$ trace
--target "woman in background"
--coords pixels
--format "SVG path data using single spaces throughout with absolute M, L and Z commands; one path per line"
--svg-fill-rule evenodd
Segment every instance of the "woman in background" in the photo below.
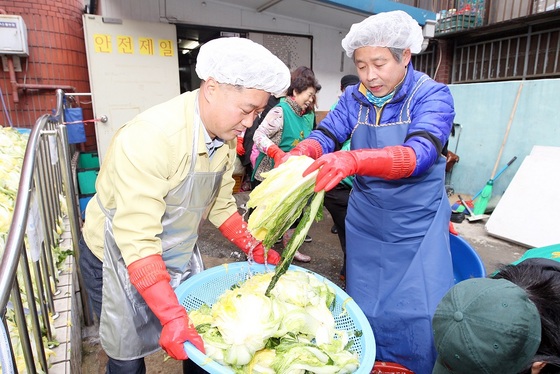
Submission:
M 254 167 L 253 178 L 257 183 L 263 180 L 262 173 L 271 170 L 278 161 L 277 157 L 291 150 L 309 135 L 314 128 L 315 120 L 314 106 L 317 93 L 321 88 L 312 70 L 307 67 L 299 67 L 291 74 L 291 83 L 286 95 L 275 107 L 270 110 L 253 136 L 254 144 L 251 159 Z M 293 233 L 299 220 L 284 234 L 282 241 L 285 248 Z M 311 262 L 311 257 L 298 251 L 294 258 L 301 262 Z M 311 237 L 306 237 L 306 242 L 310 241 Z

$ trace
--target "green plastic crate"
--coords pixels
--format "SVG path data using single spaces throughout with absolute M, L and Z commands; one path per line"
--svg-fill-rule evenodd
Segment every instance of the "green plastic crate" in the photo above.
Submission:
M 100 165 L 99 160 L 98 153 L 80 153 L 79 157 L 78 158 L 78 169 L 99 169 Z
M 95 184 L 99 170 L 97 169 L 95 170 L 87 170 L 78 172 L 78 183 L 80 194 L 92 194 L 96 193 Z

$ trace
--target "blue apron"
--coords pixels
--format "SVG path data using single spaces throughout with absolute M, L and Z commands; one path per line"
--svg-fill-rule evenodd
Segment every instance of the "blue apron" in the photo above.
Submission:
M 448 231 L 450 208 L 444 186 L 444 178 L 446 159 L 441 155 L 432 167 L 425 173 L 419 176 L 391 181 L 373 177 L 356 176 L 350 198 L 346 220 L 347 252 L 346 290 L 364 312 L 373 329 L 377 347 L 376 360 L 395 362 L 405 366 L 418 374 L 431 373 L 436 359 L 436 354 L 432 333 L 431 320 L 438 303 L 453 283 L 452 261 L 449 246 Z M 392 123 L 375 124 L 375 111 L 370 107 L 361 105 L 357 124 L 353 131 L 351 149 L 376 148 L 403 144 L 410 122 L 407 111 L 401 111 L 401 117 Z

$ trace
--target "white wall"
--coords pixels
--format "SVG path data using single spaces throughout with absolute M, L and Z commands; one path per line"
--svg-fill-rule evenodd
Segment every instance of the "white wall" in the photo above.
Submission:
M 343 51 L 340 42 L 348 31 L 295 19 L 290 19 L 265 12 L 259 14 L 249 9 L 223 4 L 216 0 L 205 0 L 206 6 L 202 6 L 202 1 L 185 0 L 127 0 L 101 0 L 100 10 L 104 16 L 158 22 L 164 22 L 245 29 L 249 31 L 273 32 L 313 36 L 313 68 L 322 87 L 318 97 L 319 110 L 328 110 L 339 94 L 339 81 L 343 75 L 356 73 L 353 63 L 345 56 L 341 59 Z M 454 167 L 451 182 L 457 192 L 472 195 L 485 185 L 492 173 L 510 116 L 512 107 L 520 82 L 504 82 L 449 85 L 455 100 L 456 116 L 455 122 L 460 123 L 463 127 L 457 152 L 461 158 L 460 162 Z M 560 142 L 560 127 L 556 111 L 560 106 L 560 79 L 526 81 L 499 165 L 498 170 L 514 156 L 519 158 L 495 184 L 493 194 L 496 200 L 502 195 L 525 156 L 529 154 L 533 145 L 545 145 L 558 146 Z M 455 150 L 458 138 L 450 138 L 449 150 Z
M 356 73 L 353 63 L 346 55 L 342 58 L 343 51 L 340 42 L 349 30 L 339 29 L 275 15 L 266 12 L 260 13 L 241 7 L 235 7 L 214 1 L 204 1 L 205 7 L 202 1 L 186 0 L 160 0 L 159 3 L 153 0 L 101 0 L 99 10 L 103 16 L 114 18 L 131 19 L 150 22 L 180 23 L 192 25 L 213 26 L 242 29 L 252 31 L 269 32 L 308 35 L 313 36 L 313 69 L 322 88 L 318 96 L 318 110 L 329 110 L 332 104 L 337 100 L 339 94 L 340 79 L 343 75 Z M 356 16 L 357 23 L 363 18 Z

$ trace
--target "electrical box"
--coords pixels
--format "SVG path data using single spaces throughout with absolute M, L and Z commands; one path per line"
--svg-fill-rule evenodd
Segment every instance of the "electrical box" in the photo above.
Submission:
M 13 15 L 0 14 L 0 55 L 7 55 L 28 56 L 29 52 L 27 38 L 27 31 L 26 26 L 21 16 Z

